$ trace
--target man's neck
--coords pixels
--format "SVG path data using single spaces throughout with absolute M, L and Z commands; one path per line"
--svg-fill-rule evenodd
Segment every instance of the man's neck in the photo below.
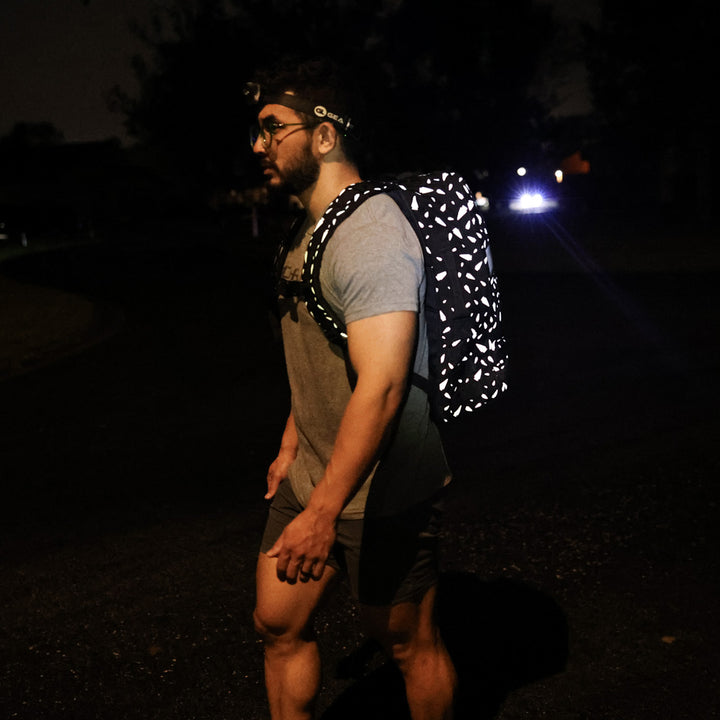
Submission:
M 322 167 L 320 175 L 316 183 L 301 194 L 300 198 L 311 220 L 315 222 L 320 218 L 327 207 L 345 188 L 361 180 L 358 170 L 354 165 L 347 163 L 331 163 Z

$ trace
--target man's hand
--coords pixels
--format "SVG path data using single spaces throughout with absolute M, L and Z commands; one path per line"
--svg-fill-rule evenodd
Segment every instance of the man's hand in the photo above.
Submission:
M 329 554 L 336 537 L 335 523 L 329 515 L 322 514 L 306 509 L 295 518 L 286 528 L 278 540 L 267 553 L 267 557 L 277 558 L 277 575 L 280 580 L 292 583 L 297 581 L 306 582 L 311 579 L 318 580 L 322 577 Z
M 277 457 L 269 467 L 267 475 L 267 485 L 268 491 L 264 497 L 268 500 L 272 499 L 275 495 L 280 484 L 282 482 L 288 478 L 288 470 L 295 458 L 295 453 L 284 451 L 282 447 Z

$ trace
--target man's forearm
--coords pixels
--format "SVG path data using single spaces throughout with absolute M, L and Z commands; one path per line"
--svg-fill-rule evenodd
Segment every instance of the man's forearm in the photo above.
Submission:
M 297 453 L 298 447 L 298 438 L 297 431 L 292 410 L 291 410 L 288 417 L 281 440 L 280 451 L 292 453 L 294 457 Z
M 348 324 L 348 355 L 357 375 L 357 382 L 342 418 L 331 457 L 323 477 L 314 490 L 308 505 L 309 509 L 335 520 L 362 482 L 368 470 L 378 458 L 380 449 L 403 401 L 414 354 L 417 325 L 417 313 L 410 311 L 399 311 L 371 317 Z
M 293 582 L 300 573 L 307 577 L 320 578 L 336 535 L 336 522 L 346 504 L 360 486 L 368 471 L 379 456 L 382 446 L 402 404 L 415 345 L 416 313 L 409 311 L 398 311 L 368 318 L 348 324 L 348 354 L 358 379 L 340 423 L 331 457 L 324 474 L 314 489 L 305 510 L 287 525 L 281 536 L 267 553 L 268 558 L 277 558 L 278 577 Z
M 323 477 L 314 490 L 308 505 L 308 510 L 325 515 L 334 521 L 361 485 L 369 469 L 377 459 L 384 440 L 396 417 L 404 396 L 405 384 L 390 384 L 380 387 L 367 387 L 359 380 L 344 413 L 337 436 L 333 452 Z

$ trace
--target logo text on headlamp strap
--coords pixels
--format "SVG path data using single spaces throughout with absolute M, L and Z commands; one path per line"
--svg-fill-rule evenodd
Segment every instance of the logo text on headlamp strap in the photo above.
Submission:
M 337 123 L 343 127 L 349 128 L 351 124 L 350 120 L 328 111 L 325 107 L 321 105 L 315 106 L 313 111 L 316 117 L 321 118 L 327 118 Z
M 354 125 L 351 119 L 330 111 L 323 105 L 315 105 L 309 101 L 290 93 L 271 94 L 266 95 L 259 83 L 254 82 L 247 82 L 242 90 L 247 101 L 252 104 L 279 104 L 297 111 L 313 115 L 317 118 L 331 120 L 343 129 L 344 133 L 348 133 Z

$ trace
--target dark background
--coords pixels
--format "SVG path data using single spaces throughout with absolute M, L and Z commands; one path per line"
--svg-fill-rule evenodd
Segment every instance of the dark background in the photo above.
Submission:
M 519 165 L 551 172 L 576 152 L 591 164 L 588 177 L 568 178 L 567 194 L 602 213 L 661 213 L 664 219 L 709 221 L 717 183 L 716 115 L 708 106 L 716 65 L 706 2 L 690 0 L 669 13 L 658 11 L 651 2 L 486 0 L 469 3 L 390 0 L 319 2 L 240 0 L 162 3 L 127 0 L 112 10 L 93 0 L 68 0 L 30 16 L 33 4 L 10 1 L 3 5 L 2 35 L 8 56 L 0 77 L 7 98 L 0 126 L 0 205 L 31 206 L 31 218 L 51 206 L 68 220 L 116 223 L 123 218 L 232 207 L 237 194 L 257 185 L 257 175 L 247 147 L 248 112 L 240 89 L 257 69 L 283 53 L 328 54 L 352 68 L 353 83 L 367 97 L 370 121 L 364 129 L 366 173 L 458 168 L 473 185 L 482 177 L 495 196 L 506 191 L 509 177 Z
M 265 2 L 173 3 L 165 13 L 149 3 L 126 48 L 138 49 L 133 82 L 108 77 L 104 95 L 126 127 L 117 137 L 62 129 L 48 103 L 48 116 L 15 116 L 0 144 L 0 206 L 9 232 L 0 249 L 0 483 L 1 491 L 0 710 L 18 718 L 265 718 L 261 652 L 251 628 L 254 562 L 264 518 L 264 475 L 277 445 L 288 401 L 281 354 L 267 302 L 269 260 L 289 218 L 286 207 L 264 202 L 246 147 L 247 114 L 238 91 L 257 65 L 282 51 L 323 50 L 357 66 L 358 83 L 382 109 L 367 160 L 371 170 L 456 167 L 491 196 L 490 227 L 512 360 L 510 389 L 505 400 L 473 420 L 445 430 L 456 477 L 443 553 L 440 621 L 463 680 L 460 711 L 468 718 L 712 718 L 716 713 L 718 661 L 717 476 L 718 316 L 715 117 L 706 109 L 714 60 L 705 3 L 688 2 L 666 14 L 647 3 L 599 2 L 571 21 L 563 3 L 499 2 L 458 3 L 392 2 Z M 321 708 L 327 718 L 403 717 L 396 677 L 358 634 L 355 609 L 340 594 L 318 619 L 326 670 Z M 517 164 L 546 171 L 578 151 L 591 172 L 567 178 L 556 213 L 516 217 L 501 211 Z M 93 30 L 86 25 L 44 36 L 75 44 Z M 98 3 L 65 4 L 93 18 Z M 567 83 L 579 94 L 567 102 Z M 16 82 L 33 80 L 18 69 Z

